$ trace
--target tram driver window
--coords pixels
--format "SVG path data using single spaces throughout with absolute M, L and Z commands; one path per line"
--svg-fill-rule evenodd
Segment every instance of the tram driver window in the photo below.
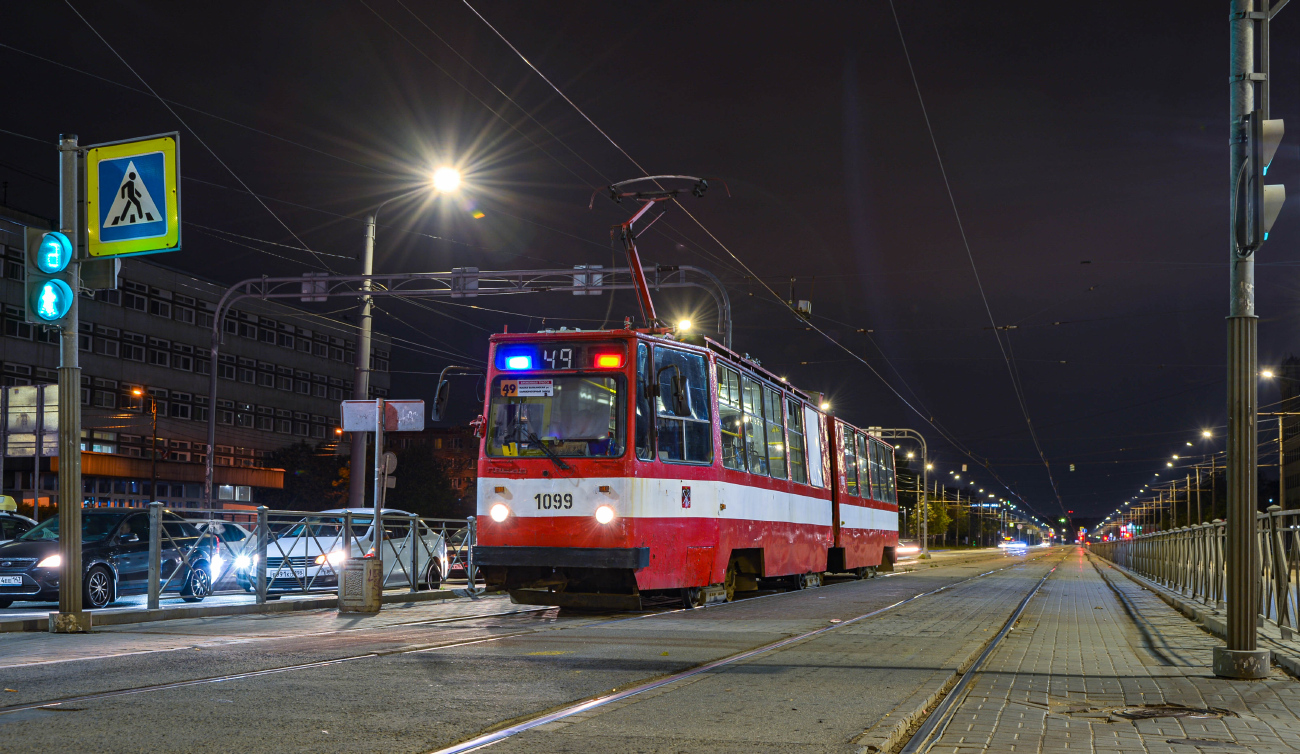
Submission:
M 656 413 L 656 430 L 659 459 L 664 461 L 694 463 L 711 463 L 713 449 L 709 383 L 706 358 L 702 355 L 656 346 L 653 359 L 658 392 L 655 403 Z

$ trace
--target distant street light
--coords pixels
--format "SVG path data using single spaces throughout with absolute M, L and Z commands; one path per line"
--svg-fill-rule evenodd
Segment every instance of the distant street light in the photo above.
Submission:
M 690 331 L 692 327 L 692 322 L 688 319 L 683 319 L 678 322 L 677 327 L 678 330 L 684 332 Z
M 1265 379 L 1273 379 L 1275 375 L 1273 371 L 1268 369 L 1260 371 L 1260 376 Z

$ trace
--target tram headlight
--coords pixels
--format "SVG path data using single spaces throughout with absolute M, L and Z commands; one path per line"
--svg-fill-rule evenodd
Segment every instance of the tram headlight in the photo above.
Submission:
M 608 524 L 614 519 L 615 515 L 613 508 L 607 505 L 600 505 L 595 512 L 595 517 L 598 523 L 603 524 Z
M 510 515 L 510 510 L 505 504 L 497 503 L 490 508 L 490 517 L 496 522 L 500 523 L 505 521 Z

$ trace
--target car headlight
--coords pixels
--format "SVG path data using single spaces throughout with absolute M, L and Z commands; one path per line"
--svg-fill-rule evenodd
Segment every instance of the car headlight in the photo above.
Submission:
M 595 517 L 598 523 L 603 524 L 608 524 L 614 519 L 615 515 L 613 508 L 607 505 L 600 505 L 595 512 Z
M 240 554 L 234 560 L 234 567 L 238 570 L 245 571 L 251 568 L 257 557 L 244 554 Z
M 333 566 L 337 566 L 343 563 L 348 557 L 349 553 L 345 550 L 338 550 L 325 554 L 321 554 L 315 558 L 315 565 L 322 565 L 327 562 Z
M 504 503 L 496 503 L 490 509 L 490 517 L 497 523 L 503 522 L 510 516 L 510 510 Z
M 55 554 L 42 559 L 37 565 L 38 568 L 59 568 L 61 565 L 61 554 Z

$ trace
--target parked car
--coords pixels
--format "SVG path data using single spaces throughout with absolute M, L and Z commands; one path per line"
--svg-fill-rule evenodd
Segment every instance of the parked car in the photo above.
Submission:
M 7 511 L 0 511 L 0 543 L 10 541 L 33 528 L 37 525 L 36 520 Z
M 82 563 L 83 603 L 86 608 L 103 608 L 122 595 L 148 592 L 149 548 L 150 531 L 148 513 L 137 509 L 82 510 Z M 51 518 L 35 526 L 14 540 L 0 546 L 0 607 L 7 607 L 15 601 L 57 601 L 59 597 L 59 519 Z M 199 541 L 199 530 L 172 511 L 163 510 L 161 524 L 166 534 L 161 541 L 161 577 L 165 580 L 164 591 L 179 592 L 185 601 L 199 602 L 212 592 L 211 558 L 214 548 Z M 189 557 L 188 567 L 181 556 L 182 552 Z
M 235 581 L 235 563 L 241 556 L 250 555 L 256 552 L 256 545 L 253 533 L 244 526 L 231 522 L 208 520 L 194 520 L 189 521 L 202 533 L 206 535 L 205 540 L 213 545 L 214 550 L 211 561 L 212 573 L 212 582 L 215 589 L 221 588 L 223 581 L 232 582 L 224 588 L 232 588 Z
M 337 590 L 339 575 L 348 559 L 374 556 L 373 508 L 328 509 L 316 514 L 306 514 L 302 519 L 269 538 L 266 549 L 267 594 Z M 385 508 L 382 512 L 384 529 L 383 561 L 385 586 L 409 586 L 412 577 L 420 584 L 432 588 L 439 587 L 448 569 L 447 544 L 442 534 L 417 521 L 415 536 L 411 536 L 409 512 Z M 236 576 L 240 587 L 251 593 L 256 591 L 256 554 L 236 559 Z M 352 531 L 350 538 L 343 535 L 344 515 L 351 512 Z

